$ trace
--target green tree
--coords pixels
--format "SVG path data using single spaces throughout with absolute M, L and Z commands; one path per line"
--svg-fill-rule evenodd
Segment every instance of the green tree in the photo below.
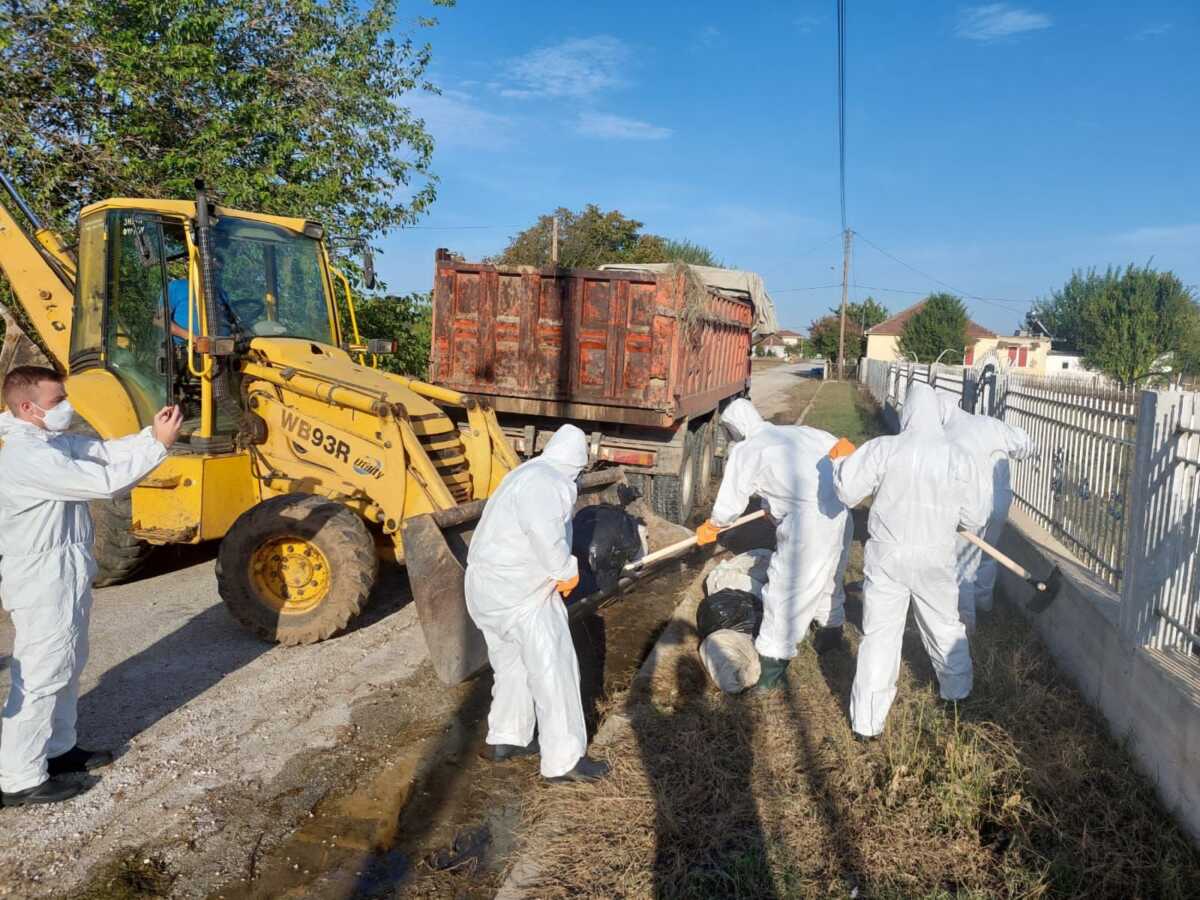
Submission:
M 432 332 L 432 318 L 431 295 L 425 292 L 401 296 L 373 297 L 356 302 L 356 313 L 360 334 L 363 338 L 394 339 L 398 342 L 398 352 L 378 357 L 381 370 L 427 379 Z
M 677 261 L 707 265 L 719 265 L 712 252 L 690 241 L 676 241 L 640 231 L 644 223 L 625 216 L 616 210 L 604 212 L 596 204 L 590 204 L 578 212 L 562 208 L 539 217 L 535 224 L 512 238 L 503 252 L 494 261 L 501 265 L 528 265 L 542 267 L 551 265 L 552 226 L 556 216 L 559 221 L 559 265 L 565 268 L 593 268 L 605 263 L 652 263 Z
M 905 324 L 901 333 L 899 345 L 903 353 L 915 355 L 921 363 L 932 363 L 944 350 L 951 349 L 961 353 L 966 344 L 968 318 L 964 304 L 958 297 L 947 293 L 933 293 L 924 300 L 921 307 Z
M 847 303 L 847 319 L 856 323 L 862 333 L 871 328 L 887 320 L 890 316 L 888 309 L 878 302 L 873 297 L 869 296 L 864 300 L 858 303 Z M 833 312 L 840 313 L 840 309 L 834 309 Z
M 813 321 L 809 328 L 809 350 L 814 355 L 836 361 L 838 357 L 840 330 L 840 314 L 831 314 Z M 845 334 L 845 351 L 847 360 L 859 359 L 864 354 L 865 340 L 857 322 L 850 317 L 848 311 Z
M 1025 317 L 1025 326 L 1031 330 L 1045 331 L 1057 342 L 1073 349 L 1082 349 L 1084 339 L 1083 334 L 1082 311 L 1086 305 L 1112 287 L 1120 275 L 1110 267 L 1104 274 L 1098 274 L 1094 268 L 1087 271 L 1075 270 L 1062 288 L 1053 290 L 1049 296 L 1036 299 Z
M 332 232 L 377 237 L 391 227 L 415 220 L 435 198 L 435 181 L 430 169 L 434 143 L 423 125 L 400 101 L 407 92 L 435 89 L 425 79 L 431 50 L 410 37 L 395 38 L 397 0 L 173 0 L 12 0 L 0 9 L 0 141 L 5 150 L 5 164 L 39 209 L 61 227 L 68 226 L 82 205 L 109 196 L 189 197 L 195 177 L 206 177 L 222 201 L 230 205 L 324 221 Z M 413 24 L 416 29 L 436 23 L 424 17 Z M 431 0 L 447 7 L 455 0 Z
M 1124 385 L 1133 385 L 1158 372 L 1194 368 L 1200 353 L 1200 316 L 1195 298 L 1173 273 L 1130 265 L 1121 274 L 1108 270 L 1103 289 L 1085 298 L 1079 307 L 1078 316 L 1085 365 L 1103 372 Z

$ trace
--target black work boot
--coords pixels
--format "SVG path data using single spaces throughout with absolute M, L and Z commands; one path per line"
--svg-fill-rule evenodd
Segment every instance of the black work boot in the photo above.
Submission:
M 5 793 L 0 798 L 0 805 L 6 808 L 40 804 L 49 804 L 61 802 L 72 798 L 85 791 L 85 785 L 75 782 L 52 777 L 34 787 L 17 792 Z
M 496 763 L 504 762 L 518 758 L 537 754 L 541 751 L 536 736 L 528 745 L 486 744 L 479 755 L 482 759 Z
M 839 625 L 827 627 L 816 627 L 812 637 L 813 650 L 818 654 L 823 654 L 829 651 L 844 646 L 843 626 Z
M 790 663 L 790 659 L 779 659 L 763 656 L 759 654 L 760 666 L 760 678 L 752 691 L 757 692 L 775 690 L 780 687 L 784 676 Z
M 547 777 L 547 781 L 554 784 L 567 783 L 588 783 L 597 781 L 607 776 L 611 770 L 607 762 L 595 760 L 584 754 L 577 762 L 573 769 L 561 776 Z
M 112 763 L 114 757 L 111 752 L 100 750 L 88 750 L 77 745 L 70 750 L 56 757 L 51 757 L 47 760 L 48 774 L 52 777 L 63 774 L 86 772 L 106 766 Z

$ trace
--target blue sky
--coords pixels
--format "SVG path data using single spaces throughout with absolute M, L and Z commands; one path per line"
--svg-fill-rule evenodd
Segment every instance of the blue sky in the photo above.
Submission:
M 445 245 L 473 259 L 501 250 L 509 237 L 552 208 L 596 203 L 642 220 L 651 232 L 703 242 L 728 264 L 759 271 L 777 300 L 783 325 L 800 329 L 840 299 L 840 280 L 841 250 L 837 184 L 835 2 L 488 2 L 461 0 L 427 36 L 433 45 L 432 77 L 444 93 L 407 98 L 437 138 L 438 201 L 418 227 L 395 232 L 383 241 L 380 271 L 394 292 L 430 289 L 435 248 Z M 1200 281 L 1200 2 L 972 3 L 850 1 L 848 6 L 847 187 L 849 225 L 864 237 L 855 244 L 853 295 L 873 294 L 896 312 L 942 284 L 982 298 L 967 300 L 973 319 L 993 329 L 1012 331 L 1032 298 L 1065 281 L 1072 268 L 1147 261 L 1176 271 L 1188 285 Z

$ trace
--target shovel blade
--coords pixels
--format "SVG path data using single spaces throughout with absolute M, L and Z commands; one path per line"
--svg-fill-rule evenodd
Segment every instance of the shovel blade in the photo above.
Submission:
M 1056 565 L 1044 581 L 1037 582 L 1031 579 L 1030 583 L 1033 588 L 1033 593 L 1029 603 L 1029 609 L 1035 613 L 1042 613 L 1049 607 L 1061 589 L 1062 577 L 1061 571 Z
M 465 599 L 465 559 L 472 526 L 441 529 L 430 514 L 404 520 L 402 536 L 408 576 L 431 662 L 440 681 L 451 686 L 463 682 L 487 667 L 488 661 L 486 644 L 483 636 L 470 617 Z

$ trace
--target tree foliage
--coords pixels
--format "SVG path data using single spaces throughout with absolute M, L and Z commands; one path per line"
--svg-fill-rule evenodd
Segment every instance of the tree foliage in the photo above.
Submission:
M 673 240 L 642 232 L 643 223 L 625 216 L 616 210 L 604 212 L 594 203 L 577 212 L 562 208 L 541 216 L 534 225 L 512 238 L 503 252 L 494 261 L 501 265 L 528 265 L 542 267 L 551 265 L 552 230 L 555 217 L 559 219 L 559 265 L 565 268 L 593 268 L 606 263 L 653 263 L 677 261 L 702 265 L 721 265 L 711 251 L 689 240 Z
M 878 302 L 873 297 L 869 296 L 860 303 L 847 303 L 847 320 L 855 322 L 859 329 L 863 332 L 887 320 L 890 316 L 888 309 Z M 835 308 L 830 311 L 840 315 L 840 308 Z
M 408 92 L 433 88 L 424 78 L 430 59 L 430 46 L 390 36 L 396 24 L 396 0 L 183 0 L 165 4 L 146 0 L 11 0 L 0 12 L 0 143 L 6 151 L 4 163 L 35 205 L 61 227 L 69 224 L 82 205 L 109 196 L 190 197 L 195 177 L 204 176 L 227 205 L 321 220 L 334 232 L 377 237 L 389 228 L 415 219 L 435 198 L 435 182 L 430 170 L 433 143 L 422 122 L 398 101 Z M 436 5 L 451 6 L 455 0 L 432 0 Z
M 1121 274 L 1109 269 L 1103 288 L 1080 305 L 1079 317 L 1085 365 L 1103 372 L 1124 385 L 1134 385 L 1155 373 L 1194 365 L 1200 329 L 1200 322 L 1195 299 L 1174 274 L 1130 265 Z
M 1036 301 L 1025 317 L 1029 327 L 1041 323 L 1057 343 L 1082 352 L 1084 364 L 1126 385 L 1137 384 L 1155 372 L 1200 372 L 1200 315 L 1195 298 L 1173 273 L 1129 265 L 1123 270 L 1109 266 L 1102 274 L 1094 269 L 1074 272 L 1063 287 Z
M 838 360 L 840 328 L 840 311 L 836 314 L 830 314 L 813 321 L 809 328 L 810 351 L 815 355 L 832 360 Z M 845 335 L 845 347 L 846 359 L 851 360 L 861 358 L 865 353 L 865 341 L 861 330 L 857 322 L 850 317 L 848 308 Z
M 961 299 L 949 293 L 933 293 L 925 299 L 921 308 L 905 322 L 900 338 L 899 345 L 902 352 L 913 355 L 922 363 L 932 363 L 947 349 L 954 350 L 960 355 L 952 357 L 953 362 L 961 362 L 961 356 L 966 345 L 968 320 L 966 309 Z
M 428 292 L 407 295 L 369 298 L 356 303 L 356 313 L 361 336 L 367 338 L 395 339 L 398 343 L 398 353 L 379 357 L 379 367 L 386 371 L 427 379 L 432 331 L 432 317 L 431 296 Z

